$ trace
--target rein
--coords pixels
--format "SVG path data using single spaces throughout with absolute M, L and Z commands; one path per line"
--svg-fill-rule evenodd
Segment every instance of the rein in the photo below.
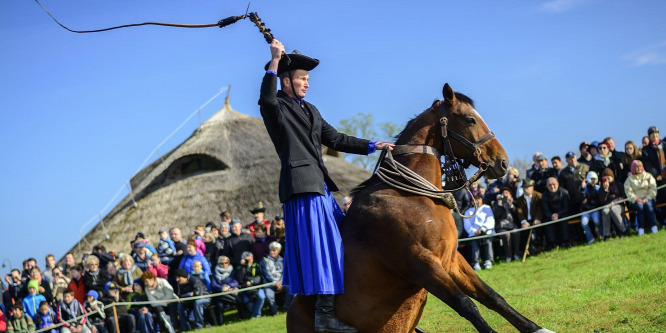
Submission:
M 478 159 L 481 153 L 480 147 L 495 137 L 491 131 L 487 133 L 475 142 L 471 142 L 460 134 L 448 128 L 448 119 L 445 112 L 444 103 L 440 102 L 440 121 L 443 153 L 439 152 L 437 148 L 426 145 L 396 145 L 391 153 L 387 146 L 383 149 L 373 173 L 382 181 L 392 187 L 403 191 L 436 199 L 443 201 L 448 208 L 453 209 L 463 218 L 470 218 L 477 214 L 478 206 L 474 200 L 474 213 L 470 216 L 465 216 L 459 211 L 454 198 L 451 193 L 464 188 L 470 194 L 469 186 L 480 178 L 488 168 L 488 163 L 481 161 L 478 171 L 468 179 L 464 170 L 470 166 L 473 157 Z M 435 156 L 439 161 L 443 155 L 445 159 L 441 164 L 441 170 L 445 180 L 441 190 L 429 181 L 394 159 L 392 155 L 406 155 L 408 154 L 426 154 Z M 465 158 L 461 161 L 454 155 L 449 137 L 459 142 L 468 148 Z

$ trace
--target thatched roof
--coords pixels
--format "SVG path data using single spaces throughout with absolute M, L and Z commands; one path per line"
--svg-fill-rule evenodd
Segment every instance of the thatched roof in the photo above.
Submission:
M 222 210 L 227 210 L 234 216 L 240 217 L 244 224 L 251 222 L 252 216 L 248 211 L 261 200 L 267 209 L 266 217 L 271 219 L 282 211 L 278 196 L 279 161 L 262 120 L 236 112 L 230 106 L 227 98 L 225 105 L 181 144 L 136 174 L 130 181 L 132 192 L 122 200 L 103 218 L 104 224 L 99 223 L 85 235 L 85 239 L 73 246 L 70 251 L 80 258 L 81 252 L 90 251 L 93 245 L 102 244 L 109 250 L 117 253 L 130 251 L 129 242 L 137 232 L 142 232 L 155 243 L 158 239 L 157 232 L 160 228 L 180 227 L 185 237 L 196 225 L 210 221 L 219 222 L 219 215 Z M 370 172 L 334 156 L 326 156 L 326 164 L 330 174 L 341 190 L 335 194 L 339 201 L 355 186 L 370 176 Z

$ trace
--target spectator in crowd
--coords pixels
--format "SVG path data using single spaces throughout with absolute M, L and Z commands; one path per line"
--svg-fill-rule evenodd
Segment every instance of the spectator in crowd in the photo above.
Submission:
M 105 307 L 106 325 L 106 330 L 110 333 L 116 333 L 116 327 L 115 323 L 117 315 L 120 332 L 118 333 L 135 332 L 136 324 L 134 316 L 129 313 L 129 305 L 117 305 L 114 307 Z M 115 282 L 110 282 L 108 288 L 108 292 L 102 299 L 102 303 L 107 306 L 113 303 L 125 302 L 128 301 L 120 295 L 120 288 Z
M 188 239 L 188 243 L 193 240 L 196 245 L 196 251 L 203 256 L 205 256 L 206 250 L 206 246 L 203 240 L 204 231 L 199 229 L 199 227 L 203 228 L 203 226 L 198 226 L 197 225 L 197 229 L 193 230 L 192 233 Z
M 617 235 L 622 236 L 626 235 L 626 229 L 622 217 L 622 205 L 617 203 L 617 202 L 622 200 L 622 192 L 616 184 L 611 169 L 606 169 L 602 175 L 601 184 L 599 195 L 600 205 L 605 206 L 601 211 L 602 221 L 603 239 L 605 240 L 611 237 L 611 220 L 613 222 Z
M 133 286 L 134 280 L 141 277 L 143 273 L 142 269 L 135 265 L 134 259 L 130 255 L 126 254 L 121 256 L 120 261 L 121 266 L 118 270 L 113 280 L 120 290 L 120 294 L 123 299 L 129 299 L 129 294 L 133 292 Z
M 564 188 L 570 194 L 569 207 L 571 213 L 580 212 L 582 200 L 583 200 L 580 190 L 583 182 L 586 178 L 586 176 L 590 169 L 588 164 L 580 163 L 578 161 L 575 154 L 570 150 L 565 156 L 567 165 L 560 173 L 559 179 L 560 187 Z
M 159 303 L 152 303 L 151 305 L 153 314 L 156 315 L 162 325 L 168 333 L 174 333 L 173 323 L 177 317 L 176 313 L 177 305 L 175 302 L 169 303 L 166 302 L 177 298 L 171 285 L 165 279 L 157 277 L 150 271 L 148 271 L 143 273 L 141 278 L 144 283 L 146 295 L 149 301 L 153 302 L 158 301 L 162 301 Z
M 618 174 L 621 169 L 621 160 L 618 161 L 617 156 L 613 155 L 611 151 L 611 147 L 610 143 L 604 141 L 599 143 L 599 147 L 600 153 L 598 156 L 600 156 L 602 162 L 605 167 L 604 170 L 609 167 L 613 172 L 614 174 Z
M 117 269 L 116 262 L 114 261 L 112 262 L 107 263 L 106 270 L 106 275 L 109 281 L 112 281 L 117 273 Z
M 532 179 L 531 177 L 534 172 L 539 169 L 539 164 L 537 160 L 537 158 L 540 154 L 541 155 L 543 154 L 539 152 L 535 152 L 532 157 L 533 164 L 532 165 L 529 169 L 526 170 L 526 178 L 528 178 Z
M 205 285 L 208 290 L 210 290 L 211 285 L 210 278 L 210 273 L 207 273 L 203 271 L 203 269 L 202 262 L 198 260 L 194 260 L 192 267 L 192 272 L 191 270 L 190 275 L 197 278 L 201 280 L 201 282 Z
M 85 302 L 85 296 L 88 291 L 86 288 L 82 273 L 83 273 L 83 268 L 81 264 L 77 264 L 70 268 L 71 275 L 71 279 L 68 285 L 68 289 L 72 290 L 74 294 L 75 299 L 81 303 Z M 64 291 L 63 296 L 64 298 Z
M 150 239 L 146 238 L 146 237 L 143 232 L 138 232 L 135 236 L 135 242 L 143 242 L 144 246 L 147 250 L 147 255 L 149 255 L 153 253 L 157 253 L 157 252 L 156 248 L 152 245 Z
M 76 320 L 75 319 L 86 313 L 82 306 L 74 297 L 73 291 L 69 290 L 66 290 L 63 296 L 63 301 L 58 304 L 56 312 L 57 314 L 58 322 L 64 324 L 61 328 L 62 333 L 91 333 L 91 331 L 87 325 L 87 317 Z M 88 258 L 97 258 L 92 256 L 91 256 Z
M 175 256 L 177 251 L 174 242 L 169 238 L 169 234 L 167 229 L 163 228 L 158 231 L 159 240 L 157 248 L 157 253 L 160 259 L 163 263 L 168 265 Z
M 624 184 L 625 192 L 630 204 L 630 208 L 636 211 L 638 223 L 638 235 L 644 235 L 645 221 L 647 219 L 653 233 L 658 231 L 656 224 L 656 218 L 654 210 L 655 200 L 657 194 L 655 178 L 649 173 L 644 171 L 643 163 L 639 160 L 632 161 L 631 173 Z
M 176 249 L 176 255 L 182 255 L 185 253 L 186 249 L 186 243 L 183 242 L 181 229 L 177 228 L 172 228 L 169 233 L 172 241 L 173 241 L 175 249 Z
M 533 172 L 531 178 L 535 183 L 535 190 L 543 194 L 546 190 L 546 186 L 548 178 L 556 176 L 555 170 L 548 167 L 548 160 L 546 156 L 541 154 L 536 157 L 538 169 Z
M 139 304 L 137 305 L 132 305 L 129 310 L 134 317 L 138 331 L 142 333 L 157 333 L 151 310 L 151 305 Z M 140 278 L 136 278 L 133 284 L 134 293 L 131 300 L 133 303 L 149 301 L 144 290 L 144 283 Z
M 230 212 L 225 210 L 220 213 L 220 217 L 221 223 L 225 223 L 230 224 L 232 219 Z
M 255 258 L 263 258 L 269 254 L 269 244 L 277 239 L 271 235 L 268 235 L 266 226 L 262 224 L 258 224 L 255 228 L 255 242 L 251 246 L 251 251 Z
M 545 222 L 554 221 L 565 217 L 569 215 L 569 195 L 567 191 L 559 186 L 559 183 L 555 177 L 552 177 L 547 180 L 547 191 L 542 195 L 542 199 Z M 571 247 L 569 232 L 569 225 L 567 221 L 563 221 L 558 223 L 552 224 L 545 227 L 546 238 L 547 242 L 547 247 L 551 248 L 558 244 L 564 247 Z
M 40 304 L 42 301 L 46 302 L 45 297 L 38 292 L 39 284 L 37 280 L 30 280 L 27 285 L 28 294 L 23 300 L 23 307 L 26 314 L 32 318 L 35 318 L 35 315 L 38 313 Z
M 619 184 L 623 184 L 631 173 L 631 165 L 634 160 L 642 160 L 642 155 L 641 151 L 633 141 L 627 141 L 625 144 L 625 153 L 622 162 L 622 168 L 620 173 L 615 175 Z
M 106 316 L 103 310 L 104 305 L 102 303 L 99 299 L 99 294 L 94 290 L 90 290 L 86 295 L 86 300 L 83 304 L 84 310 L 88 313 L 94 313 L 87 317 L 88 323 L 93 333 L 106 333 L 107 331 L 105 326 L 105 322 Z
M 470 207 L 463 215 L 473 217 L 464 219 L 464 226 L 467 236 L 470 237 L 495 234 L 495 222 L 492 210 L 490 206 L 483 204 L 483 197 L 479 194 L 474 196 L 478 210 L 476 215 L 472 216 L 474 212 L 474 207 Z M 492 246 L 492 237 L 488 237 L 482 239 L 474 240 L 467 242 L 471 245 L 472 267 L 476 270 L 482 270 L 479 261 L 479 245 L 483 251 L 481 256 L 484 261 L 484 268 L 488 269 L 492 268 L 493 251 Z
M 68 287 L 71 281 L 72 280 L 63 274 L 60 267 L 56 266 L 52 271 L 54 281 L 53 283 L 54 289 L 52 290 L 55 303 L 56 304 L 62 301 L 63 293 Z
M 514 167 L 509 167 L 507 173 L 503 179 L 502 184 L 501 182 L 501 187 L 508 187 L 510 190 L 513 198 L 517 198 L 523 194 L 523 191 L 521 186 L 522 182 L 518 169 Z
M 591 244 L 595 242 L 594 234 L 593 234 L 589 225 L 590 218 L 592 219 L 598 230 L 598 234 L 602 236 L 601 223 L 601 215 L 599 210 L 588 212 L 587 211 L 600 207 L 599 188 L 598 177 L 597 173 L 593 171 L 589 171 L 584 185 L 581 190 L 583 195 L 582 208 L 584 212 L 581 216 L 581 225 L 584 231 L 588 244 Z
M 218 259 L 218 265 L 216 265 L 210 277 L 211 285 L 211 291 L 214 293 L 227 292 L 237 290 L 239 285 L 235 277 L 235 273 L 231 264 L 230 260 L 227 256 L 221 255 Z M 218 324 L 222 324 L 224 321 L 224 312 L 235 305 L 235 300 L 234 296 L 228 294 L 215 297 L 213 300 L 216 306 L 216 314 L 218 318 Z
M 288 309 L 294 296 L 289 294 L 289 287 L 282 285 L 282 278 L 284 265 L 284 261 L 280 254 L 282 247 L 280 243 L 274 241 L 269 244 L 270 253 L 267 256 L 263 258 L 260 265 L 265 283 L 275 283 L 275 285 L 266 287 L 264 289 L 265 295 L 269 305 L 271 315 L 277 314 L 278 310 L 278 306 L 276 300 L 276 294 L 281 293 L 284 297 L 283 308 Z
M 343 203 L 342 207 L 341 207 L 345 215 L 350 208 L 352 203 L 352 198 L 348 196 L 345 196 L 343 199 Z M 271 231 L 271 235 L 273 235 L 272 230 Z
M 45 329 L 56 326 L 57 320 L 55 313 L 46 301 L 42 301 L 39 305 L 38 313 L 34 317 L 34 322 L 37 330 Z M 43 331 L 49 333 L 59 333 L 59 329 L 53 328 L 54 329 Z
M 22 298 L 23 285 L 21 281 L 21 272 L 17 269 L 12 269 L 10 273 L 10 280 L 6 282 L 8 282 L 8 296 L 9 300 L 4 304 L 8 304 L 8 309 L 11 309 L 12 300 L 18 303 L 21 303 L 17 301 Z
M 521 228 L 526 228 L 535 225 L 539 225 L 544 219 L 541 193 L 534 191 L 534 182 L 528 178 L 523 181 L 522 187 L 524 193 L 516 201 L 515 205 L 516 219 L 519 223 Z M 526 246 L 529 233 L 525 232 L 520 232 L 520 256 L 524 255 L 523 251 Z M 534 232 L 535 235 L 542 233 L 540 229 Z M 532 250 L 530 253 L 534 254 L 537 252 Z
M 83 275 L 83 280 L 86 292 L 92 290 L 98 291 L 98 294 L 103 294 L 104 288 L 107 282 L 110 282 L 105 273 L 104 275 L 99 268 L 99 259 L 95 256 L 89 256 L 86 260 L 86 270 Z
M 500 233 L 512 230 L 516 228 L 514 221 L 515 207 L 511 188 L 507 187 L 501 189 L 500 193 L 493 202 L 492 206 L 492 210 L 495 221 L 495 229 L 497 233 Z M 519 252 L 520 241 L 517 234 L 508 233 L 497 237 L 502 239 L 502 245 L 504 252 L 506 262 L 510 262 L 513 260 L 519 260 L 518 254 Z
M 209 263 L 215 262 L 211 260 L 218 258 L 219 254 L 218 248 L 216 245 L 216 238 L 213 234 L 212 232 L 205 232 L 204 236 L 203 237 L 204 243 L 206 247 L 206 251 L 204 254 L 204 256 Z
M 210 305 L 210 298 L 201 298 L 203 299 L 189 300 L 178 303 L 178 312 L 182 331 L 190 331 L 190 324 L 188 318 L 188 313 L 193 311 L 193 315 L 196 329 L 200 329 L 204 327 L 204 309 Z M 209 293 L 204 284 L 198 278 L 190 276 L 184 269 L 179 269 L 175 272 L 177 280 L 177 295 L 181 298 L 196 296 L 208 295 Z
M 53 274 L 53 270 L 56 266 L 56 262 L 55 258 L 53 254 L 47 254 L 45 258 L 45 268 L 42 274 L 45 280 L 49 282 L 50 284 L 51 289 L 53 290 L 55 285 L 54 284 L 55 280 Z
M 140 269 L 141 273 L 147 270 L 149 265 L 150 256 L 155 252 L 149 252 L 147 248 L 147 244 L 142 240 L 135 242 L 135 251 L 132 255 L 134 265 Z
M 270 234 L 276 238 L 276 241 L 282 245 L 282 250 L 281 255 L 284 255 L 285 239 L 285 227 L 284 218 L 281 214 L 275 217 L 276 218 L 272 221 L 271 228 L 271 232 Z
M 666 158 L 664 146 L 665 143 L 659 138 L 659 129 L 655 126 L 651 126 L 648 130 L 648 135 L 650 143 L 642 149 L 642 160 L 645 171 L 651 174 L 656 181 L 657 187 L 666 184 Z M 666 188 L 663 188 L 657 191 L 657 200 L 661 203 L 666 201 Z
M 591 161 L 589 162 L 590 170 L 599 173 L 603 172 L 606 166 L 603 164 L 603 160 L 600 154 L 599 147 L 599 141 L 593 141 L 588 145 L 588 150 L 592 157 Z
M 92 255 L 97 257 L 99 260 L 99 267 L 102 272 L 102 273 L 107 274 L 107 271 L 108 263 L 116 261 L 112 254 L 106 253 L 106 249 L 104 245 L 97 245 L 93 247 Z
M 559 179 L 560 174 L 564 169 L 561 158 L 559 156 L 555 156 L 551 158 L 551 164 L 553 165 L 554 175 L 556 177 Z
M 158 277 L 166 279 L 168 275 L 169 267 L 161 263 L 161 259 L 159 255 L 155 253 L 151 255 L 151 262 L 150 260 L 148 270 Z
M 70 269 L 76 265 L 74 257 L 72 253 L 67 253 L 65 256 L 65 261 L 63 267 L 63 272 L 66 276 L 70 276 Z
M 232 220 L 231 229 L 231 236 L 227 240 L 226 244 L 229 250 L 228 255 L 231 259 L 232 265 L 236 266 L 240 265 L 240 262 L 242 258 L 242 253 L 246 252 L 251 250 L 251 247 L 254 242 L 254 238 L 249 234 L 242 232 L 242 227 L 240 219 L 235 216 Z
M 236 271 L 236 275 L 241 291 L 246 288 L 263 284 L 261 268 L 254 260 L 253 254 L 247 251 L 242 254 L 241 262 Z M 266 296 L 263 288 L 240 292 L 242 293 L 238 294 L 237 300 L 239 315 L 242 318 L 248 318 L 248 314 L 255 318 L 261 317 L 261 312 Z
M 251 214 L 253 214 L 254 220 L 249 224 L 248 224 L 247 228 L 251 233 L 253 237 L 255 236 L 254 232 L 257 225 L 262 224 L 266 226 L 268 229 L 270 226 L 270 221 L 264 218 L 265 208 L 262 202 L 259 202 L 257 206 L 250 210 Z
M 215 250 L 214 255 L 211 255 L 209 262 L 212 267 L 217 261 L 218 257 L 224 253 L 226 238 L 221 238 L 219 231 L 220 230 L 218 226 L 213 226 L 211 229 L 211 233 L 213 237 L 213 245 Z M 227 233 L 228 235 L 228 230 Z
M 30 272 L 29 279 L 37 281 L 38 287 L 38 293 L 44 296 L 45 300 L 50 304 L 53 304 L 53 294 L 50 285 L 50 283 L 42 278 L 41 271 L 39 267 L 35 265 L 32 268 Z M 27 283 L 25 288 L 23 290 L 23 295 L 27 296 L 29 292 L 27 288 Z M 31 313 L 32 318 L 34 313 Z
M 210 273 L 210 267 L 205 257 L 198 252 L 196 242 L 192 240 L 187 242 L 186 253 L 181 261 L 179 268 L 185 270 L 189 275 L 193 270 L 193 266 L 195 261 L 201 262 L 203 270 L 208 276 Z
M 579 145 L 580 157 L 578 160 L 580 163 L 588 165 L 588 167 L 590 166 L 593 158 L 588 149 L 589 148 L 589 144 L 587 142 L 583 142 Z
M 37 329 L 31 317 L 24 314 L 22 304 L 17 303 L 12 306 L 11 315 L 11 319 L 8 320 L 6 325 L 7 329 L 6 333 L 24 333 L 33 332 Z
M 37 267 L 36 259 L 34 258 L 30 258 L 23 262 L 23 270 L 21 273 L 21 280 L 24 285 L 30 280 L 30 273 L 33 267 Z
M 641 144 L 642 142 L 642 146 L 641 148 L 648 146 L 650 144 L 650 140 L 649 136 L 644 136 L 642 139 Z
M 471 199 L 466 189 L 462 189 L 455 191 L 453 194 L 458 210 L 463 212 L 467 210 L 471 205 Z
M 5 315 L 2 307 L 0 307 L 0 332 L 5 333 L 7 329 L 7 319 Z
M 616 148 L 614 140 L 612 137 L 606 137 L 604 140 L 609 146 L 610 153 L 612 154 L 612 158 L 615 163 L 615 164 L 620 165 L 622 162 L 624 158 L 624 152 L 616 150 Z

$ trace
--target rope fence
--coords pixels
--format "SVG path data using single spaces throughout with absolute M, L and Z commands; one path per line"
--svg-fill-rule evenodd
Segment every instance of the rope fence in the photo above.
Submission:
M 533 225 L 529 227 L 523 228 L 518 228 L 508 231 L 487 235 L 483 235 L 460 239 L 459 240 L 460 243 L 475 240 L 482 239 L 499 236 L 519 232 L 527 231 L 547 226 L 561 222 L 571 220 L 586 214 L 601 210 L 605 208 L 620 204 L 628 201 L 630 199 L 626 198 L 613 203 L 612 203 L 589 210 L 565 217 L 552 221 L 547 222 L 543 222 L 537 225 Z M 666 184 L 663 185 L 659 186 L 658 185 L 657 190 L 664 188 Z

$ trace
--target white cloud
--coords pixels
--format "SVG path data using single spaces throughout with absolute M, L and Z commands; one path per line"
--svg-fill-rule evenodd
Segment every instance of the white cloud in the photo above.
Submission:
M 624 58 L 632 62 L 635 66 L 639 66 L 661 64 L 666 64 L 666 41 L 662 41 L 662 42 L 647 46 L 636 50 L 624 56 Z
M 584 4 L 590 1 L 588 0 L 552 0 L 541 4 L 540 9 L 547 12 L 556 13 L 561 13 L 567 11 Z

